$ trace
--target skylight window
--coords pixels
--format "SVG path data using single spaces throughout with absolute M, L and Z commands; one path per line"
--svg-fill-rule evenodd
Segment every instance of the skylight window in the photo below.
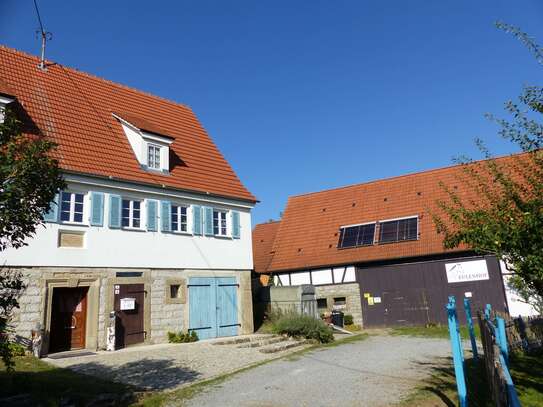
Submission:
M 418 218 L 416 217 L 409 218 L 389 221 L 381 222 L 380 225 L 380 243 L 386 243 L 410 240 L 416 240 L 418 237 Z
M 370 223 L 372 224 L 367 224 L 351 226 L 348 226 L 340 228 L 340 234 L 338 246 L 340 248 L 347 248 L 352 247 L 372 245 L 374 243 L 375 227 L 375 223 Z

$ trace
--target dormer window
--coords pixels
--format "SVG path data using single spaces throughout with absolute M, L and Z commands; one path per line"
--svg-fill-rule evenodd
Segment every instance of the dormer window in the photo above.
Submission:
M 157 145 L 152 144 L 148 144 L 147 163 L 147 164 L 150 169 L 154 169 L 159 170 L 161 169 L 161 161 L 160 159 L 161 147 Z
M 169 165 L 169 147 L 174 141 L 173 137 L 166 135 L 166 131 L 160 128 L 155 124 L 143 118 L 124 113 L 119 115 L 112 114 L 121 124 L 125 134 L 139 163 L 143 169 L 162 172 L 167 174 L 170 170 Z
M 6 106 L 10 103 L 14 101 L 15 100 L 9 97 L 5 96 L 4 96 L 0 94 L 0 123 L 3 123 L 5 118 L 5 112 Z

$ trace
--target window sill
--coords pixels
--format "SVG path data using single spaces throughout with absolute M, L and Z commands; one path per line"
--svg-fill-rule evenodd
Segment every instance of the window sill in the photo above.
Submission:
M 222 239 L 232 239 L 232 236 L 226 235 L 211 235 L 208 237 L 212 237 Z
M 119 229 L 123 230 L 128 231 L 145 232 L 146 230 L 145 229 L 140 227 L 141 228 L 133 227 L 122 227 Z
M 64 221 L 59 221 L 58 224 L 61 225 L 72 226 L 89 227 L 89 224 L 76 222 Z

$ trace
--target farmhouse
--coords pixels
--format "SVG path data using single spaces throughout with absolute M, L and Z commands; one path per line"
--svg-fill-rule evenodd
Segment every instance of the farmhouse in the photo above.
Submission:
M 59 192 L 45 217 L 46 223 L 23 248 L 0 252 L 0 263 L 23 273 L 28 286 L 20 301 L 21 307 L 14 320 L 15 334 L 26 339 L 37 326 L 44 331 L 43 353 L 80 349 L 95 349 L 106 347 L 109 323 L 115 324 L 115 343 L 117 348 L 140 343 L 158 343 L 166 341 L 168 331 L 195 330 L 201 339 L 253 332 L 251 293 L 251 211 L 257 200 L 243 185 L 189 107 L 176 103 L 54 63 L 46 63 L 46 69 L 38 68 L 39 59 L 11 49 L 0 46 L 0 105 L 11 109 L 22 122 L 25 134 L 49 138 L 59 145 L 55 153 L 68 186 Z
M 500 263 L 495 257 L 477 255 L 464 246 L 454 250 L 443 250 L 442 237 L 437 232 L 430 214 L 436 207 L 436 200 L 445 198 L 445 194 L 439 185 L 440 181 L 461 193 L 467 192 L 458 177 L 462 168 L 455 166 L 319 192 L 289 197 L 282 220 L 257 225 L 253 232 L 254 269 L 265 285 L 271 277 L 272 284 L 284 286 L 313 284 L 316 288 L 318 306 L 320 313 L 337 309 L 352 315 L 355 323 L 366 327 L 436 323 L 446 323 L 445 305 L 450 294 L 458 299 L 469 297 L 476 310 L 491 302 L 495 310 L 504 311 L 508 308 Z

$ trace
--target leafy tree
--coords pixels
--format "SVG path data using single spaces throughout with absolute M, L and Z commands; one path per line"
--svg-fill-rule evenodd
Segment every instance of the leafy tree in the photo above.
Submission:
M 462 166 L 463 171 L 459 177 L 466 187 L 462 193 L 442 183 L 447 198 L 436 202 L 440 211 L 431 214 L 439 232 L 444 233 L 444 248 L 467 246 L 482 254 L 492 254 L 503 260 L 508 268 L 516 275 L 516 287 L 543 298 L 543 127 L 540 116 L 543 112 L 543 88 L 538 86 L 525 86 L 517 102 L 509 101 L 504 106 L 511 117 L 510 121 L 489 115 L 488 118 L 499 125 L 499 135 L 517 145 L 521 154 L 495 159 L 481 141 L 476 141 L 486 160 L 476 162 L 466 158 L 457 160 Z M 543 65 L 543 50 L 529 37 L 518 29 L 503 23 L 497 23 L 498 28 L 512 34 L 530 48 L 539 63 Z
M 42 136 L 29 136 L 22 133 L 21 124 L 16 118 L 14 113 L 8 110 L 5 114 L 5 119 L 0 125 L 0 252 L 10 247 L 17 248 L 26 245 L 25 238 L 33 236 L 39 224 L 43 224 L 43 217 L 58 190 L 65 186 L 56 160 L 50 154 L 56 145 Z M 13 310 L 19 306 L 18 298 L 25 287 L 20 273 L 1 267 L 0 272 L 0 356 L 8 370 L 13 369 L 12 354 L 13 347 L 9 344 L 9 323 Z
M 41 136 L 28 136 L 21 133 L 21 124 L 12 112 L 7 110 L 4 122 L 0 124 L 0 251 L 4 250 L 9 247 L 17 248 L 27 244 L 24 239 L 34 234 L 37 226 L 43 223 L 43 215 L 48 209 L 57 191 L 65 186 L 57 162 L 50 154 L 55 147 L 53 142 Z

